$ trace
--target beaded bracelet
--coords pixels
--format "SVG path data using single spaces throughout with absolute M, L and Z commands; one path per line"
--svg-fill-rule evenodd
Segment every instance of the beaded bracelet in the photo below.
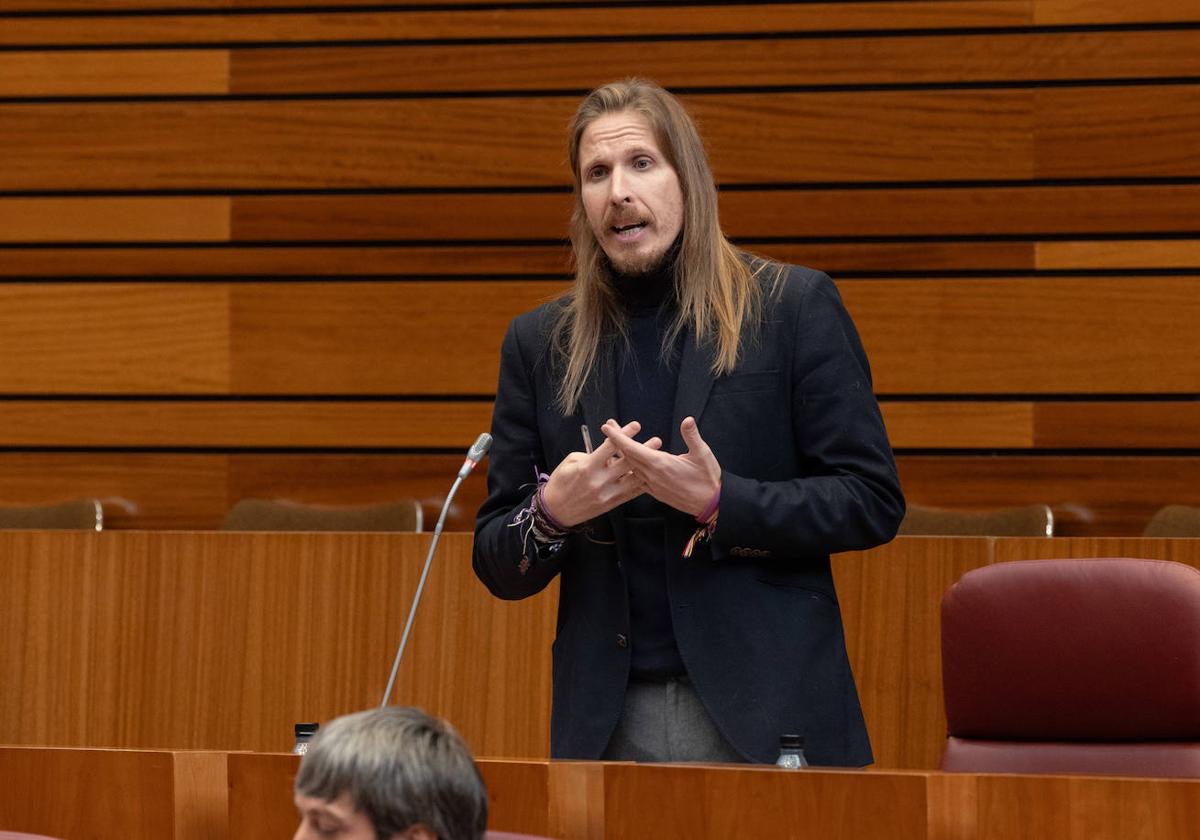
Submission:
M 685 546 L 681 557 L 687 558 L 691 557 L 696 546 L 708 542 L 711 538 L 715 528 L 719 513 L 720 486 L 718 486 L 707 506 L 695 519 L 702 524 L 693 534 Z

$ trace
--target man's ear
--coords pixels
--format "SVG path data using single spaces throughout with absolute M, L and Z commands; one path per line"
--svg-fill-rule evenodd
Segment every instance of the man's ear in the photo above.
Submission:
M 438 840 L 438 836 L 423 823 L 417 823 L 403 831 L 392 835 L 392 840 Z

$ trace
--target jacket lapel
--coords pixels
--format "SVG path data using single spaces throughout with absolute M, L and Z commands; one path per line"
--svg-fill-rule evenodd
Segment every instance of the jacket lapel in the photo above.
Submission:
M 614 341 L 605 341 L 598 350 L 598 359 L 581 397 L 583 418 L 588 427 L 593 446 L 599 446 L 605 439 L 600 429 L 608 418 L 622 419 L 617 417 L 617 395 L 615 375 Z M 576 450 L 581 446 L 583 440 L 575 440 L 567 451 Z
M 714 358 L 714 350 L 711 340 L 699 345 L 693 338 L 692 328 L 688 328 L 682 337 L 683 345 L 672 417 L 672 426 L 668 451 L 679 455 L 687 450 L 680 431 L 681 421 L 690 415 L 699 422 L 710 393 L 713 381 L 711 372 Z

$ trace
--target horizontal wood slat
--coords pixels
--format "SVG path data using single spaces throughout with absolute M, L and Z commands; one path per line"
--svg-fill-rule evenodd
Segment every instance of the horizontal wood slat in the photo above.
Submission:
M 1028 25 L 1032 20 L 1028 3 L 1018 0 L 957 0 L 953 2 L 850 2 L 660 6 L 580 8 L 567 0 L 559 8 L 473 9 L 466 3 L 459 10 L 371 11 L 295 14 L 187 15 L 6 20 L 0 30 L 0 45 L 83 44 L 107 43 L 148 44 L 299 42 L 318 40 L 343 41 L 530 38 L 589 36 L 640 36 L 650 34 L 756 33 Z M 260 7 L 315 5 L 281 0 L 236 4 Z M 319 6 L 373 5 L 344 0 Z M 81 0 L 75 7 L 96 8 Z
M 846 281 L 839 284 L 873 362 L 876 390 L 882 393 L 1200 393 L 1200 334 L 1192 327 L 1200 321 L 1200 299 L 1195 278 L 1064 278 L 1049 280 Z
M 55 392 L 106 393 L 208 393 L 229 391 L 229 301 L 227 289 L 211 285 L 171 284 L 156 286 L 115 284 L 98 287 L 44 284 L 4 284 L 0 288 L 0 392 L 50 393 Z
M 562 167 L 563 127 L 574 105 L 573 98 L 504 97 L 492 99 L 407 100 L 61 104 L 14 104 L 0 107 L 6 130 L 0 137 L 0 153 L 13 163 L 0 174 L 0 190 L 445 186 L 564 185 L 568 179 Z M 705 131 L 719 181 L 730 183 L 1113 177 L 1119 175 L 1178 177 L 1200 175 L 1200 158 L 1191 154 L 1191 140 L 1200 128 L 1200 84 L 1086 89 L 706 95 L 685 98 Z M 1137 142 L 1131 142 L 1125 125 L 1138 125 Z
M 1200 185 L 1094 186 L 889 189 L 856 189 L 723 191 L 720 196 L 721 221 L 726 234 L 739 239 L 769 237 L 924 236 L 1014 235 L 1194 231 L 1200 224 Z M 238 240 L 391 240 L 543 238 L 564 237 L 574 198 L 565 194 L 492 194 L 423 195 L 241 196 L 232 199 L 232 237 Z
M 1200 239 L 1158 241 L 1067 241 L 1038 243 L 1035 247 L 1037 269 L 1049 270 L 1076 269 L 1087 270 L 1110 269 L 1191 269 L 1200 268 Z
M 225 197 L 183 197 L 127 198 L 112 197 L 64 198 L 16 198 L 0 199 L 0 242 L 101 242 L 228 241 L 230 237 L 231 200 Z
M 1155 510 L 1168 504 L 1200 505 L 1200 458 L 1161 456 L 1078 456 L 1054 457 L 901 456 L 898 461 L 902 486 L 908 502 L 940 507 L 981 509 L 1040 503 L 1050 505 L 1055 513 L 1055 535 L 1139 535 Z
M 0 198 L 0 243 L 205 241 L 290 242 L 565 239 L 573 200 L 568 194 L 450 194 L 241 196 L 25 198 Z M 740 240 L 793 237 L 1015 236 L 1191 232 L 1200 218 L 1200 185 L 1148 185 L 1140 186 L 1098 186 L 724 191 L 720 196 L 721 218 L 726 234 Z M 1171 243 L 1164 266 L 1180 263 L 1180 248 L 1194 249 L 1194 244 Z M 1043 262 L 1062 262 L 1052 247 L 1044 250 Z M 1144 243 L 1132 247 L 1142 250 L 1141 263 L 1152 253 Z M 1114 242 L 1107 247 L 1123 252 L 1131 246 Z
M 229 56 L 227 51 L 208 50 L 87 52 L 79 51 L 21 52 L 0 53 L 0 97 L 32 97 L 120 95 L 223 94 L 229 92 Z
M 490 428 L 492 401 L 388 401 L 138 400 L 64 400 L 10 399 L 0 401 L 0 447 L 53 447 L 87 449 L 98 447 L 194 448 L 434 448 L 465 449 L 478 433 Z M 1107 402 L 1103 401 L 886 401 L 881 406 L 892 446 L 898 449 L 1200 449 L 1200 401 Z
M 0 352 L 10 363 L 0 367 L 1 393 L 471 394 L 494 391 L 499 343 L 509 319 L 564 290 L 564 281 L 348 282 L 337 283 L 143 284 L 9 284 L 0 287 Z M 871 357 L 877 391 L 884 394 L 1073 393 L 1198 393 L 1200 386 L 1197 279 L 1188 277 L 842 280 L 839 285 Z
M 197 454 L 59 452 L 43 453 L 0 453 L 0 504 L 32 504 L 93 495 L 104 499 L 107 528 L 217 528 L 228 507 L 239 498 L 282 498 L 326 504 L 363 504 L 397 498 L 420 498 L 431 522 L 463 458 L 457 455 Z M 1029 503 L 1049 503 L 1055 512 L 1056 535 L 1137 535 L 1157 508 L 1172 503 L 1200 505 L 1200 457 L 1140 455 L 1136 456 L 1065 455 L 1045 456 L 902 456 L 898 457 L 902 485 L 909 502 L 951 508 L 990 508 Z M 471 530 L 476 510 L 487 492 L 483 475 L 473 475 L 462 487 L 447 518 L 447 530 Z
M 92 276 L 109 278 L 171 275 L 229 277 L 282 276 L 412 275 L 523 276 L 552 274 L 567 277 L 568 259 L 566 246 L 400 246 L 354 245 L 331 247 L 295 243 L 282 247 L 241 246 L 212 248 L 145 247 L 7 248 L 0 260 L 0 277 L 29 277 Z M 841 272 L 946 271 L 1000 270 L 1017 273 L 1034 269 L 1035 242 L 971 242 L 750 244 L 755 252 L 791 263 L 818 266 L 836 275 Z M 1129 247 L 1131 261 L 1151 259 L 1139 246 L 1172 246 L 1176 243 L 1115 241 L 1103 268 L 1121 267 L 1120 245 Z M 1090 267 L 1092 243 L 1081 243 L 1081 268 Z M 1053 256 L 1057 267 L 1072 267 L 1070 253 Z M 1200 257 L 1174 267 L 1200 266 Z
M 1193 31 L 963 35 L 769 40 L 657 41 L 649 50 L 644 42 L 476 45 L 466 50 L 461 46 L 402 46 L 235 50 L 230 61 L 230 90 L 239 94 L 589 89 L 618 66 L 623 74 L 649 77 L 669 88 L 738 88 L 769 86 L 912 84 L 1087 79 L 1121 79 L 1200 75 L 1200 56 Z

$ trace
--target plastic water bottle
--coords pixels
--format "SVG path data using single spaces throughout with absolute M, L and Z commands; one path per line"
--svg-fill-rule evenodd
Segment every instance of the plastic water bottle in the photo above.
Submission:
M 805 740 L 803 736 L 796 734 L 782 734 L 780 738 L 780 755 L 775 765 L 781 768 L 794 770 L 806 768 L 809 766 L 805 756 L 804 749 Z
M 294 730 L 295 741 L 293 749 L 293 753 L 297 755 L 305 755 L 308 750 L 308 745 L 316 734 L 319 728 L 319 724 L 314 722 L 309 723 L 295 723 Z

